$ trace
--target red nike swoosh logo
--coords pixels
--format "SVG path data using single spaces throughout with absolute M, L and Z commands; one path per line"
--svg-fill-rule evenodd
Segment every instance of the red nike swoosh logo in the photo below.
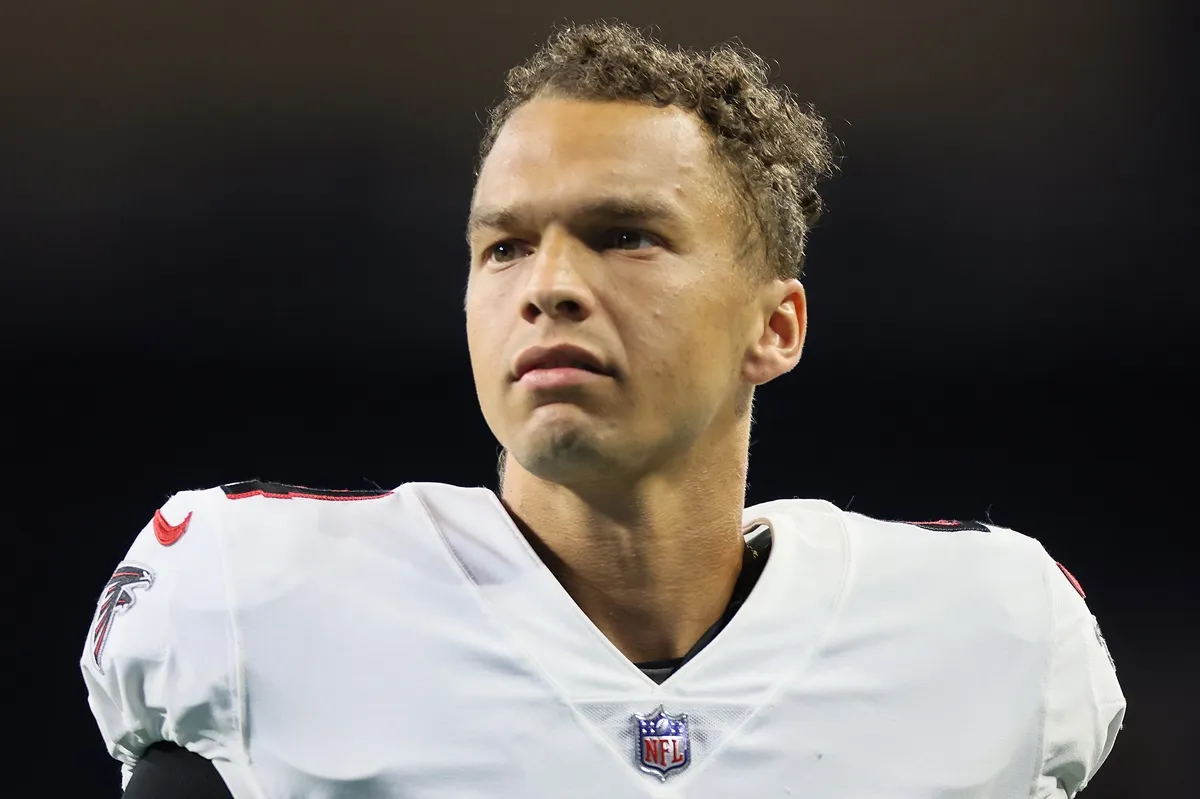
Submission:
M 161 509 L 155 512 L 152 522 L 156 539 L 164 546 L 171 546 L 186 532 L 192 517 L 192 512 L 189 512 L 182 522 L 176 525 L 171 525 L 162 514 Z

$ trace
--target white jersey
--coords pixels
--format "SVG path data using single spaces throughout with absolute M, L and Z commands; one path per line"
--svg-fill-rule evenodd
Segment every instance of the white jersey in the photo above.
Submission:
M 150 743 L 171 741 L 212 760 L 236 799 L 323 797 L 554 798 L 799 796 L 874 799 L 1068 798 L 1086 785 L 1110 751 L 1126 708 L 1107 650 L 1081 595 L 1036 541 L 1003 528 L 948 523 L 908 524 L 872 520 L 821 501 L 781 500 L 746 509 L 744 522 L 769 524 L 774 541 L 764 571 L 741 609 L 712 642 L 660 685 L 648 678 L 599 632 L 535 555 L 492 491 L 421 483 L 368 496 L 249 485 L 176 494 L 140 535 L 101 597 L 81 662 L 93 711 L 112 754 L 130 769 Z

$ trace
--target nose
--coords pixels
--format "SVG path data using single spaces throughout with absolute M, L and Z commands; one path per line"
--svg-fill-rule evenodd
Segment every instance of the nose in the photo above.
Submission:
M 587 252 L 580 252 L 581 245 L 565 234 L 547 233 L 533 256 L 524 298 L 522 317 L 531 324 L 543 315 L 554 321 L 581 322 L 590 316 L 594 307 L 593 297 L 581 272 Z

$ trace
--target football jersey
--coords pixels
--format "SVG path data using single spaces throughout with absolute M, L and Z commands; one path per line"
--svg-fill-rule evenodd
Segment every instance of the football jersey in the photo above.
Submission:
M 744 524 L 769 526 L 773 544 L 763 572 L 739 611 L 711 642 L 659 685 L 646 676 L 599 632 L 536 555 L 492 491 L 436 484 L 408 484 L 389 492 L 329 492 L 253 483 L 174 495 L 140 534 L 102 593 L 81 660 L 92 709 L 112 755 L 130 769 L 150 744 L 171 741 L 211 760 L 237 799 L 431 797 L 646 797 L 702 799 L 786 796 L 910 799 L 1070 797 L 1087 784 L 1110 751 L 1126 707 L 1103 639 L 1076 585 L 1035 540 L 989 524 L 937 522 L 920 525 L 873 520 L 818 500 L 780 500 L 745 509 Z

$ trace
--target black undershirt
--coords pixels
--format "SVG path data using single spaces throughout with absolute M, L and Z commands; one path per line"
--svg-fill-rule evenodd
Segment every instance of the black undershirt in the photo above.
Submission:
M 234 799 L 212 762 L 193 752 L 168 742 L 159 742 L 149 747 L 139 759 L 122 799 Z M 747 534 L 742 568 L 728 604 L 723 614 L 701 637 L 683 657 L 669 660 L 646 662 L 636 664 L 650 679 L 660 684 L 708 645 L 725 627 L 741 607 L 760 577 L 768 557 L 772 541 L 770 527 L 760 526 Z

